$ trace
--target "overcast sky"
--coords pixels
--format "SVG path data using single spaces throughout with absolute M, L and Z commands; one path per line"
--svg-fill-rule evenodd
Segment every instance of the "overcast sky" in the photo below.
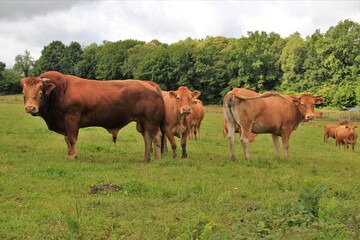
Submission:
M 94 42 L 100 44 L 105 40 L 114 41 L 129 39 L 143 40 L 147 42 L 156 39 L 163 43 L 172 43 L 188 38 L 202 39 L 208 36 L 221 36 L 238 38 L 242 36 L 246 36 L 248 31 L 262 31 L 279 33 L 284 38 L 297 31 L 305 38 L 313 33 L 318 29 L 324 34 L 331 26 L 335 26 L 341 21 L 348 19 L 360 23 L 360 1 L 345 0 L 331 1 L 320 0 L 314 1 L 270 1 L 249 1 L 243 0 L 239 1 L 204 1 L 189 0 L 171 1 L 139 1 L 84 0 L 80 1 L 70 0 L 0 0 L 0 61 L 6 63 L 8 69 L 14 65 L 15 56 L 28 50 L 35 60 L 39 58 L 44 47 L 53 41 L 58 40 L 67 45 L 74 41 L 86 46 Z

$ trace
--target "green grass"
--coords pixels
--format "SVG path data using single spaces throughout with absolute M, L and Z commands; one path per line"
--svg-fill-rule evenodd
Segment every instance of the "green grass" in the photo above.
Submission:
M 140 134 L 136 132 L 134 123 L 130 124 L 120 131 L 118 143 L 114 145 L 109 134 L 102 128 L 81 129 L 78 144 L 78 158 L 74 160 L 65 160 L 66 145 L 61 135 L 48 131 L 45 123 L 40 117 L 33 117 L 25 113 L 21 96 L 0 96 L 0 239 L 236 239 L 356 239 L 360 237 L 360 173 L 360 146 L 356 146 L 354 152 L 336 148 L 334 140 L 330 139 L 327 145 L 323 143 L 323 126 L 329 123 L 336 124 L 340 113 L 332 111 L 329 117 L 316 121 L 315 126 L 309 124 L 301 125 L 292 135 L 290 141 L 289 159 L 273 159 L 274 151 L 270 135 L 258 135 L 255 143 L 250 146 L 251 160 L 246 162 L 237 135 L 236 150 L 237 162 L 230 162 L 228 140 L 222 136 L 222 109 L 218 106 L 206 106 L 200 140 L 188 142 L 188 158 L 172 160 L 170 151 L 160 160 L 143 163 L 144 144 Z M 121 187 L 120 192 L 106 191 L 91 195 L 91 186 L 113 183 Z M 178 145 L 178 156 L 182 150 Z

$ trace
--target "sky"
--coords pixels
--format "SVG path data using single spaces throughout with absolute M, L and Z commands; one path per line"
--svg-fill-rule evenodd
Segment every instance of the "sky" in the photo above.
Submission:
M 325 33 L 330 27 L 335 26 L 341 21 L 348 19 L 360 23 L 360 1 L 346 0 L 329 1 L 325 0 L 294 0 L 282 1 L 268 0 L 259 1 L 239 0 L 235 1 L 225 0 L 198 1 L 194 0 L 161 0 L 155 1 L 147 0 L 143 1 L 139 0 L 127 1 L 121 0 L 0 0 L 0 61 L 6 63 L 6 68 L 10 68 L 14 65 L 16 56 L 28 50 L 31 56 L 36 60 L 40 57 L 42 49 L 53 41 L 60 41 L 68 46 L 72 41 L 77 42 L 86 47 L 92 43 L 102 44 L 103 40 L 112 41 L 131 39 L 149 42 L 154 39 L 170 44 L 188 38 L 203 39 L 209 36 L 220 36 L 238 38 L 246 36 L 248 31 L 261 31 L 278 33 L 284 38 L 295 32 L 299 32 L 304 39 L 319 29 L 321 33 Z

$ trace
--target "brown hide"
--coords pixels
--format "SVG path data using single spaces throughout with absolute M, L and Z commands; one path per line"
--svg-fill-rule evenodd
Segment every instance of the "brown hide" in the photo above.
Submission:
M 339 125 L 344 125 L 349 124 L 349 121 L 346 119 L 340 119 L 339 121 Z
M 132 121 L 136 121 L 141 127 L 145 142 L 145 160 L 150 160 L 150 152 L 151 140 L 156 143 L 155 158 L 160 158 L 161 133 L 159 127 L 163 122 L 165 114 L 165 107 L 160 88 L 154 83 L 149 81 L 133 80 L 100 81 L 83 79 L 69 75 L 64 75 L 58 72 L 52 71 L 41 74 L 39 77 L 21 79 L 24 95 L 25 111 L 34 115 L 40 115 L 45 121 L 49 129 L 63 135 L 68 146 L 67 157 L 74 158 L 77 156 L 76 149 L 76 143 L 79 129 L 84 127 L 95 126 L 106 128 L 115 137 L 120 129 Z
M 228 135 L 229 131 L 228 132 L 227 121 L 224 117 L 223 124 L 223 133 L 224 137 Z M 240 138 L 241 136 L 241 127 L 237 124 L 235 124 L 235 133 L 239 133 Z M 251 143 L 255 142 L 255 139 L 256 135 L 252 133 L 251 134 L 249 141 Z
M 275 150 L 275 157 L 279 157 L 279 146 L 278 137 L 281 136 L 285 153 L 285 157 L 288 157 L 289 140 L 292 130 L 293 132 L 304 119 L 309 120 L 314 119 L 314 105 L 324 101 L 321 97 L 310 94 L 303 94 L 299 96 L 285 95 L 281 95 L 274 92 L 267 92 L 254 97 L 248 97 L 238 92 L 234 92 L 230 91 L 224 98 L 224 112 L 227 122 L 238 123 L 242 129 L 241 140 L 246 160 L 250 158 L 250 154 L 248 149 L 248 145 L 250 138 L 252 132 L 256 134 L 264 133 L 268 133 L 272 134 Z M 234 147 L 230 144 L 231 154 L 231 159 L 235 159 Z
M 260 95 L 260 94 L 254 91 L 248 89 L 242 88 L 234 88 L 226 94 L 224 98 L 223 105 L 224 103 L 223 112 L 224 110 L 223 132 L 224 136 L 228 136 L 230 148 L 230 159 L 235 160 L 235 145 L 234 135 L 235 133 L 239 133 L 241 140 L 241 134 L 242 134 L 240 125 L 239 124 L 232 114 L 230 110 L 227 102 L 230 101 L 229 97 L 233 98 L 233 94 L 237 93 L 247 97 L 256 97 Z M 255 134 L 251 133 L 249 137 L 249 142 L 254 142 L 255 140 Z
M 191 92 L 187 87 L 181 86 L 175 91 L 163 91 L 162 93 L 165 104 L 165 120 L 164 129 L 167 137 L 171 145 L 173 153 L 173 158 L 176 158 L 176 142 L 174 136 L 181 138 L 182 154 L 182 158 L 186 158 L 187 154 L 186 149 L 187 139 L 190 132 L 190 128 L 191 120 L 189 116 L 192 112 L 191 101 L 197 98 L 201 93 L 198 91 Z
M 355 129 L 358 127 L 352 124 L 349 124 L 345 126 L 340 126 L 336 128 L 335 133 L 336 146 L 344 145 L 344 149 L 347 150 L 351 144 L 353 152 L 357 139 L 358 135 Z
M 190 114 L 191 120 L 191 124 L 190 129 L 191 127 L 190 137 L 195 139 L 200 139 L 200 130 L 201 122 L 203 121 L 204 117 L 204 110 L 203 105 L 201 100 L 197 99 L 193 99 L 191 102 L 192 112 L 191 116 Z
M 326 143 L 328 142 L 328 138 L 331 137 L 335 139 L 335 132 L 336 128 L 340 127 L 337 125 L 326 125 L 324 128 L 324 142 Z

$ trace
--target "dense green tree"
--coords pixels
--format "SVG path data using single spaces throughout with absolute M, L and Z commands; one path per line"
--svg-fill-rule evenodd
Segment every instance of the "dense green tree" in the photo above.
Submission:
M 171 71 L 169 62 L 170 58 L 169 54 L 167 51 L 168 46 L 162 44 L 152 51 L 147 54 L 142 60 L 139 64 L 138 69 L 136 73 L 137 78 L 142 79 L 151 80 L 159 84 L 163 90 L 169 90 L 174 89 L 172 83 L 175 82 L 170 79 L 169 74 Z
M 0 94 L 10 94 L 21 93 L 22 90 L 20 85 L 19 81 L 21 78 L 22 77 L 18 72 L 11 69 L 4 69 L 2 72 L 0 68 L 0 71 L 2 76 L 0 79 Z
M 127 59 L 124 63 L 123 70 L 123 72 L 126 77 L 127 78 L 131 78 L 142 79 L 143 74 L 144 75 L 142 71 L 146 69 L 144 69 L 139 68 L 141 63 L 147 55 L 153 52 L 159 47 L 163 45 L 162 43 L 157 40 L 153 40 L 145 44 L 139 44 L 129 49 L 128 52 L 129 55 Z
M 22 55 L 20 54 L 15 57 L 15 64 L 13 68 L 13 70 L 14 70 L 20 73 L 22 76 L 27 77 L 29 76 L 30 71 L 34 65 L 35 62 L 33 57 L 31 56 L 29 51 L 27 50 L 24 51 L 26 52 Z
M 62 56 L 60 60 L 61 71 L 63 74 L 78 75 L 79 75 L 79 70 L 77 69 L 77 65 L 80 60 L 81 60 L 82 50 L 81 45 L 77 42 L 71 42 L 69 46 L 66 46 L 63 52 Z
M 40 58 L 35 62 L 34 70 L 33 68 L 34 75 L 38 76 L 39 75 L 44 72 L 53 70 L 56 71 L 60 71 L 60 73 L 62 69 L 61 64 L 61 60 L 63 57 L 64 52 L 66 47 L 61 41 L 54 41 L 49 44 L 49 45 L 45 46 L 43 50 L 42 49 Z
M 99 48 L 97 44 L 93 43 L 88 46 L 84 48 L 80 57 L 80 59 L 77 63 L 75 69 L 77 70 L 79 78 L 80 77 L 90 79 L 96 79 L 96 75 L 97 61 L 96 54 Z
M 5 70 L 6 66 L 6 64 L 0 61 L 0 81 L 3 77 L 3 71 Z
M 175 89 L 179 87 L 184 85 L 188 87 L 193 90 L 197 87 L 195 82 L 197 81 L 194 66 L 196 62 L 196 57 L 198 53 L 198 41 L 189 38 L 183 41 L 180 41 L 169 46 L 168 51 L 170 56 L 169 65 L 171 66 L 171 70 L 169 73 L 169 80 L 168 89 Z
M 301 37 L 299 33 L 295 33 L 286 38 L 287 42 L 282 51 L 280 58 L 281 68 L 283 72 L 282 82 L 280 88 L 282 90 L 290 92 L 300 92 L 308 88 L 307 83 L 304 79 L 304 69 L 303 67 L 306 55 L 306 48 L 305 41 Z
M 108 80 L 113 79 L 122 79 L 126 78 L 126 74 L 124 72 L 122 68 L 128 57 L 128 50 L 135 46 L 139 44 L 144 44 L 144 42 L 135 40 L 124 40 L 126 41 L 111 42 L 105 41 L 103 45 L 99 49 L 96 54 L 97 60 L 96 79 L 106 79 Z

